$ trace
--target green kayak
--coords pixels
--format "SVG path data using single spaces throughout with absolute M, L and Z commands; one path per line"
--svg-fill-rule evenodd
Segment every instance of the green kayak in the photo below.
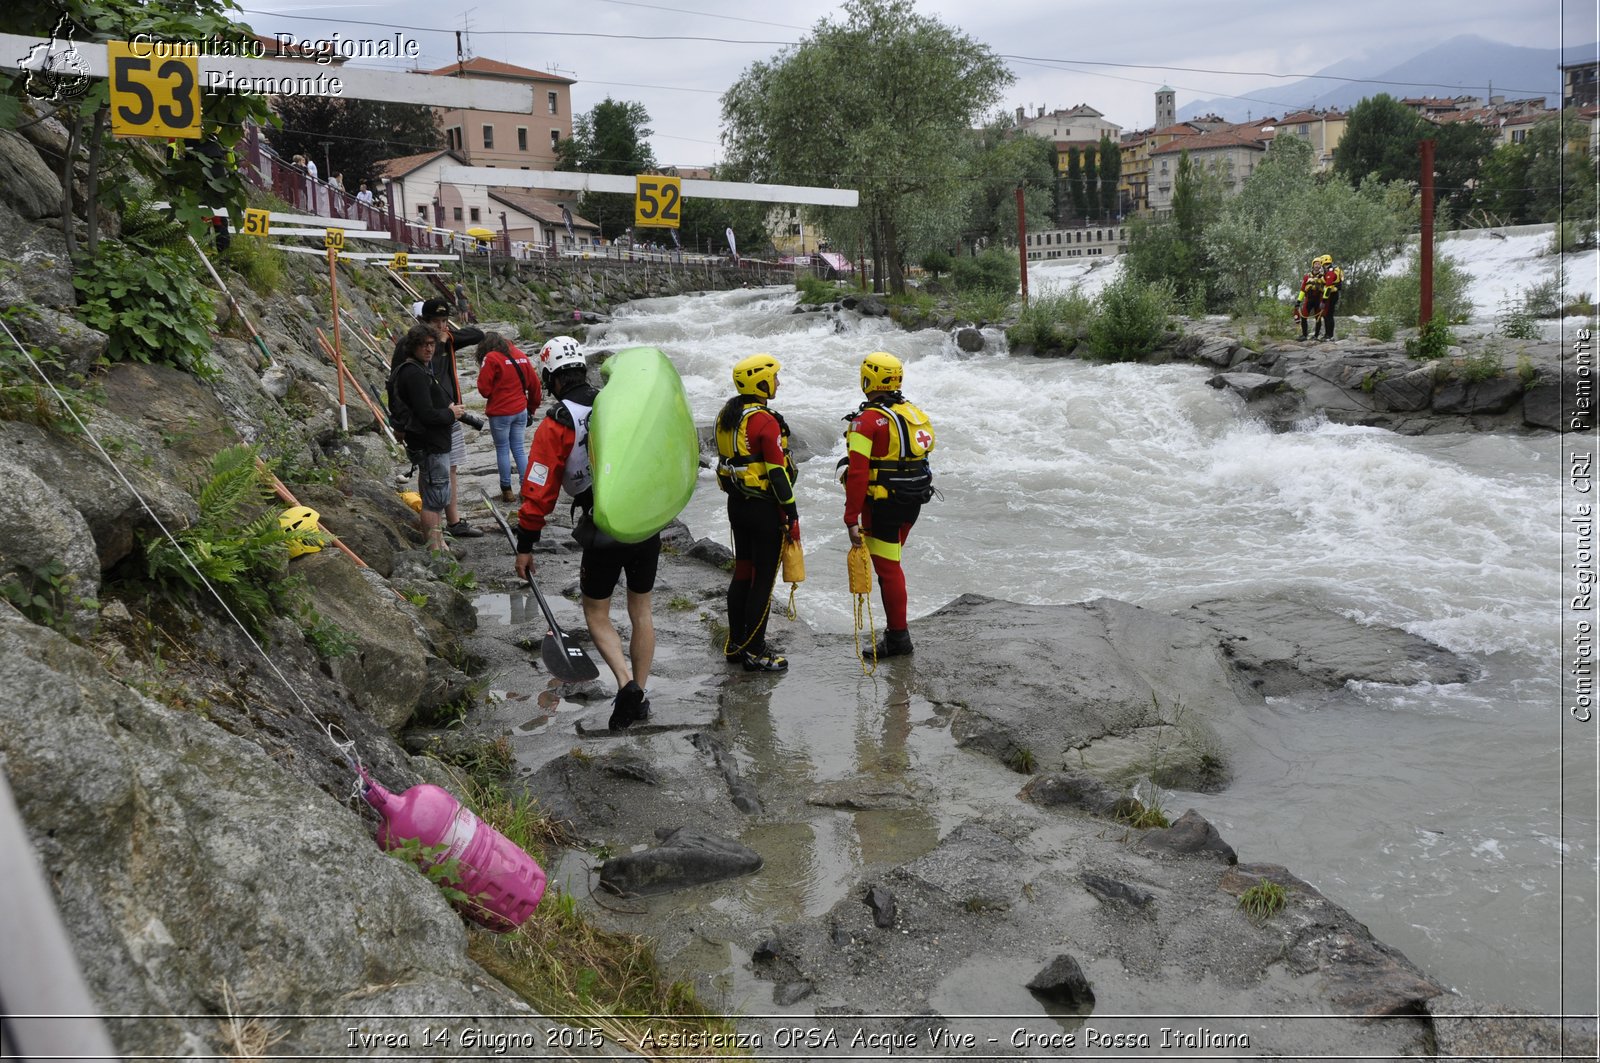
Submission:
M 678 516 L 692 496 L 698 474 L 699 440 L 681 379 L 668 357 L 655 347 L 633 347 L 618 351 L 600 367 L 604 384 L 597 397 L 589 425 L 589 450 L 594 480 L 595 522 L 603 532 L 622 542 L 638 542 L 650 538 Z

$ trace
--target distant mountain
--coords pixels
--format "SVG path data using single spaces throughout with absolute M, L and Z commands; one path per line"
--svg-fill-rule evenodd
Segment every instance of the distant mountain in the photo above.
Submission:
M 1491 92 L 1514 100 L 1544 95 L 1548 106 L 1560 105 L 1562 51 L 1501 44 L 1473 35 L 1460 35 L 1408 58 L 1393 48 L 1342 61 L 1318 71 L 1316 75 L 1285 85 L 1266 83 L 1237 97 L 1219 97 L 1186 104 L 1177 109 L 1180 121 L 1213 113 L 1235 122 L 1310 107 L 1347 109 L 1361 99 L 1386 92 L 1394 97 L 1475 95 L 1483 98 Z M 1595 54 L 1593 46 L 1568 51 Z M 1357 78 L 1361 81 L 1337 80 L 1333 78 Z

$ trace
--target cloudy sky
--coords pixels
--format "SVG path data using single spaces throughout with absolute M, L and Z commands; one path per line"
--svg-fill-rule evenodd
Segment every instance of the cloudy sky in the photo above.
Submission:
M 1003 106 L 1056 109 L 1086 102 L 1126 129 L 1149 127 L 1153 120 L 1153 92 L 1164 83 L 1174 88 L 1180 112 L 1187 102 L 1221 96 L 1245 96 L 1273 80 L 1285 83 L 1379 48 L 1402 59 L 1462 33 L 1510 44 L 1546 48 L 1592 43 L 1600 35 L 1595 0 L 1338 0 L 1330 4 L 1265 3 L 1260 0 L 1143 0 L 1139 3 L 1062 0 L 916 0 L 917 10 L 958 29 L 1003 57 L 1016 77 Z M 720 96 L 748 66 L 805 37 L 820 19 L 840 19 L 837 0 L 802 5 L 784 0 L 422 0 L 312 4 L 297 0 L 239 0 L 257 32 L 368 37 L 396 29 L 419 42 L 422 68 L 442 67 L 456 58 L 456 31 L 464 29 L 469 53 L 574 78 L 574 109 L 582 114 L 607 96 L 644 103 L 652 119 L 654 153 L 664 165 L 707 165 L 720 159 Z M 1476 80 L 1473 71 L 1463 71 L 1463 85 Z

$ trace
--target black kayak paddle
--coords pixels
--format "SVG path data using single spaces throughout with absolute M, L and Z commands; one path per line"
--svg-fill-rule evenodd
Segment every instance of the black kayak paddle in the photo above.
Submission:
M 541 644 L 541 658 L 550 673 L 565 682 L 583 682 L 598 678 L 598 668 L 573 638 L 561 629 L 540 590 L 530 575 L 526 579 L 550 628 Z M 517 542 L 512 529 L 484 491 L 479 488 L 486 506 L 507 537 L 515 555 Z

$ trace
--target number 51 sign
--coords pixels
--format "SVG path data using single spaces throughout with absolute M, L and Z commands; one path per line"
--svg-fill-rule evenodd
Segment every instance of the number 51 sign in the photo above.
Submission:
M 107 47 L 110 81 L 110 109 L 113 135 L 197 139 L 201 137 L 201 107 L 198 59 L 194 56 L 157 55 L 148 43 L 136 51 L 128 42 L 109 41 Z
M 680 178 L 651 175 L 638 175 L 636 179 L 635 225 L 671 228 L 679 228 L 681 212 L 681 182 Z

